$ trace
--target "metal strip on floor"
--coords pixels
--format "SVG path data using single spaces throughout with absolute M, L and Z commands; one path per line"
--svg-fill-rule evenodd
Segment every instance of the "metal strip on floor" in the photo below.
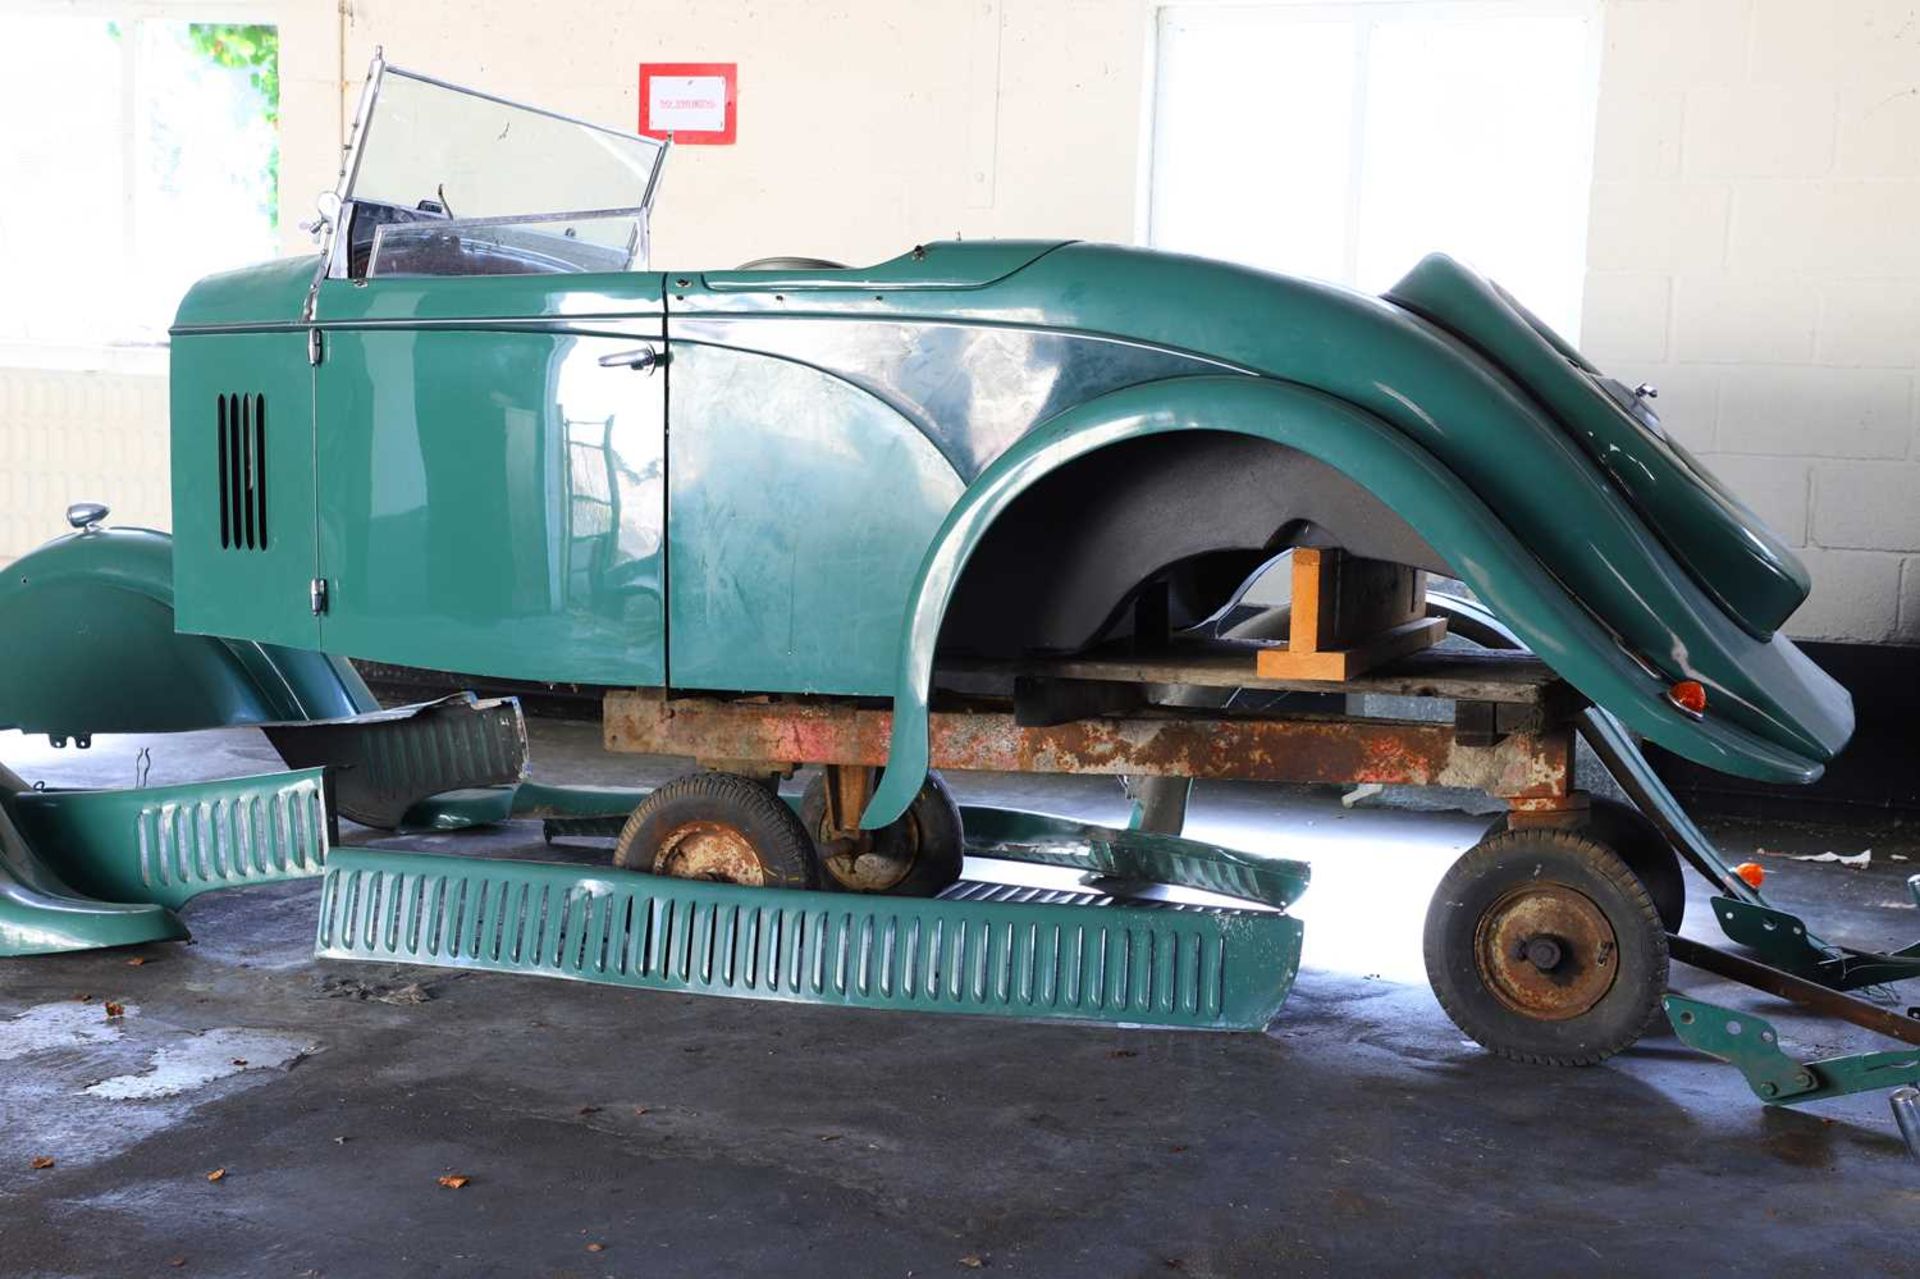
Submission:
M 1279 912 L 1220 909 L 1135 909 L 1053 900 L 976 900 L 970 891 L 948 899 L 912 899 L 739 886 L 572 865 L 343 848 L 333 853 L 323 886 L 315 955 L 549 976 L 620 986 L 827 1005 L 1192 1028 L 1260 1029 L 1279 1011 L 1298 971 L 1302 928 L 1300 922 Z

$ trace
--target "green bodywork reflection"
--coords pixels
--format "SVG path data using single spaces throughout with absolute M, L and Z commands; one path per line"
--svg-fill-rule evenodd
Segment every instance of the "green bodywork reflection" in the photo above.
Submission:
M 632 338 L 551 333 L 374 327 L 331 331 L 315 394 L 328 427 L 319 440 L 320 573 L 331 593 L 321 628 L 327 650 L 362 658 L 514 678 L 609 683 L 659 683 L 665 678 L 662 560 L 665 505 L 664 375 L 599 363 L 635 345 Z
M 314 650 L 194 634 L 176 628 L 174 543 L 166 534 L 127 527 L 67 535 L 16 560 L 0 578 L 0 634 L 5 640 L 5 660 L 0 662 L 0 726 L 59 737 L 194 730 L 232 725 L 342 718 L 378 709 L 374 698 L 347 660 Z
M 814 367 L 749 352 L 678 342 L 674 347 L 671 381 L 675 403 L 698 407 L 676 415 L 670 445 L 671 683 L 687 689 L 777 690 L 882 696 L 892 692 L 900 624 L 922 556 L 964 486 L 935 445 L 879 399 Z

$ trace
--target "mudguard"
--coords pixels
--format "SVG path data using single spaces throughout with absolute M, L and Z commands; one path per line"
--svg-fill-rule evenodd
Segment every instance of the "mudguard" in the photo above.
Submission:
M 1574 687 L 1648 739 L 1708 767 L 1765 781 L 1810 782 L 1852 733 L 1852 706 L 1847 694 L 1782 636 L 1761 640 L 1732 620 L 1640 522 L 1614 511 L 1603 533 L 1637 568 L 1631 612 L 1617 608 L 1604 620 L 1564 585 L 1460 476 L 1416 442 L 1369 411 L 1324 393 L 1274 379 L 1203 376 L 1163 380 L 1113 392 L 1060 414 L 1022 439 L 982 473 L 950 513 L 923 561 L 903 625 L 888 768 L 862 820 L 871 829 L 899 817 L 916 792 L 927 768 L 927 704 L 940 625 L 969 557 L 1002 511 L 1036 480 L 1075 459 L 1124 440 L 1174 431 L 1231 431 L 1299 449 L 1360 482 L 1400 515 L 1529 647 Z M 1669 639 L 1660 650 L 1676 669 L 1660 674 L 1616 639 L 1655 627 Z M 1672 679 L 1696 679 L 1708 688 L 1710 713 L 1697 720 L 1665 699 Z
M 365 684 L 345 659 L 267 644 L 180 633 L 174 629 L 172 540 L 153 530 L 122 528 L 84 531 L 56 539 L 13 563 L 0 581 L 0 638 L 7 658 L 0 666 L 0 726 L 62 738 L 105 733 L 159 732 L 352 716 L 379 708 Z

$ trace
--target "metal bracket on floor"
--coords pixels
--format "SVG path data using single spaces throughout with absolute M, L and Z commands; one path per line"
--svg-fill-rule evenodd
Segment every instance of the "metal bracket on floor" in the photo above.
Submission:
M 1580 732 L 1613 777 L 1678 854 L 1722 892 L 1713 901 L 1715 920 L 1729 939 L 1756 952 L 1765 962 L 1794 976 L 1839 991 L 1920 976 L 1920 943 L 1894 952 L 1873 952 L 1829 943 L 1813 933 L 1798 916 L 1770 907 L 1760 892 L 1736 874 L 1705 834 L 1694 824 L 1619 721 L 1601 708 L 1591 707 L 1581 714 Z M 1920 890 L 1909 885 L 1920 903 Z
M 1801 1063 L 1780 1049 L 1777 1031 L 1766 1019 L 1670 992 L 1663 1002 L 1676 1034 L 1686 1046 L 1734 1064 L 1740 1070 L 1756 1096 L 1769 1104 L 1793 1104 L 1920 1082 L 1920 1046 L 1898 1051 L 1873 1052 Z
M 1713 900 L 1714 913 L 1724 933 L 1732 940 L 1754 951 L 1767 964 L 1833 990 L 1844 991 L 1920 976 L 1920 943 L 1894 952 L 1872 952 L 1829 943 L 1811 935 L 1798 916 L 1757 903 L 1716 896 Z

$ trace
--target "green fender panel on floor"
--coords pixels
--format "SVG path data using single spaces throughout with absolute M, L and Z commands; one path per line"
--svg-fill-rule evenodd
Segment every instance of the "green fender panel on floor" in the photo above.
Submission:
M 169 909 L 156 905 L 93 900 L 78 894 L 35 857 L 4 808 L 0 808 L 0 957 L 47 954 L 185 938 L 187 931 Z
M 77 533 L 56 539 L 14 562 L 0 579 L 0 727 L 65 738 L 114 733 L 183 731 L 232 725 L 340 718 L 375 710 L 379 706 L 349 662 L 323 653 L 175 631 L 172 541 L 165 533 L 127 527 Z

